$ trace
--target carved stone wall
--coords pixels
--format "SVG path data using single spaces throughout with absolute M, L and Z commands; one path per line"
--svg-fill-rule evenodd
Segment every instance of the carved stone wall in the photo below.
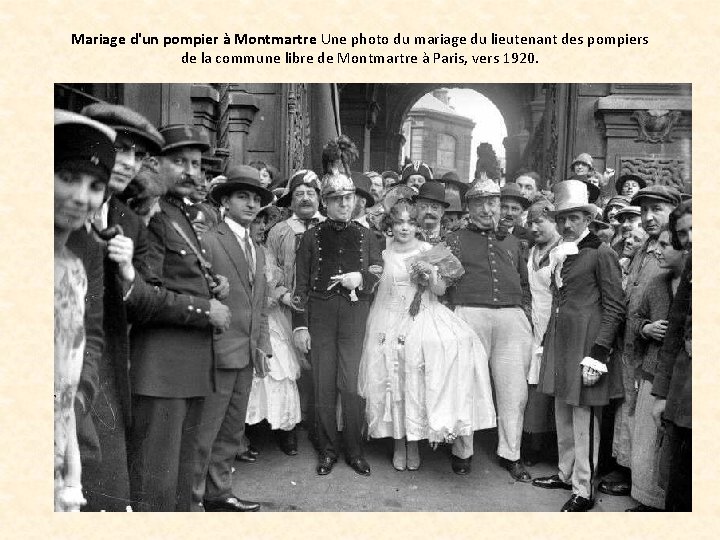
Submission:
M 672 186 L 682 190 L 686 184 L 690 179 L 688 163 L 683 158 L 671 158 L 640 156 L 617 156 L 616 166 L 617 176 L 625 174 L 635 174 L 646 180 L 649 186 L 655 184 Z
M 309 100 L 307 84 L 303 83 L 287 84 L 286 106 L 287 126 L 285 132 L 287 139 L 285 158 L 288 176 L 305 166 L 307 156 L 309 151 L 310 137 Z

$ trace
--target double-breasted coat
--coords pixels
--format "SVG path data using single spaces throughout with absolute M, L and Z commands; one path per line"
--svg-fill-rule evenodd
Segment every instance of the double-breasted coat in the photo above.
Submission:
M 538 391 L 551 395 L 572 406 L 599 406 L 607 404 L 609 399 L 622 396 L 621 367 L 607 361 L 618 330 L 624 319 L 625 311 L 620 269 L 616 253 L 591 232 L 578 243 L 578 254 L 566 256 L 560 275 L 563 284 L 560 288 L 553 277 L 553 300 L 551 317 L 545 337 L 543 358 L 539 376 Z M 608 371 L 593 387 L 582 386 L 582 367 L 580 363 L 587 355 L 607 364 Z

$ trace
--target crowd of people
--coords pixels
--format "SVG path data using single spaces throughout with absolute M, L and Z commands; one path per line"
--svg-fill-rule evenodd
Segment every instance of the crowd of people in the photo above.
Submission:
M 398 471 L 421 469 L 420 441 L 449 447 L 450 471 L 462 476 L 471 472 L 475 431 L 497 428 L 497 461 L 515 481 L 572 492 L 562 511 L 587 511 L 593 507 L 596 489 L 611 495 L 632 495 L 636 511 L 691 510 L 691 196 L 632 174 L 619 174 L 612 197 L 603 199 L 615 171 L 595 172 L 591 155 L 579 154 L 566 176 L 550 182 L 531 170 L 521 170 L 501 185 L 481 172 L 470 182 L 451 172 L 438 179 L 426 163 L 407 161 L 399 171 L 353 172 L 357 150 L 345 135 L 324 146 L 321 171 L 299 170 L 284 179 L 267 163 L 229 164 L 223 176 L 205 177 L 202 155 L 211 147 L 198 128 L 188 125 L 153 126 L 145 117 L 123 106 L 97 103 L 77 113 L 55 110 L 55 510 L 60 511 L 257 511 L 261 505 L 233 493 L 233 463 L 258 459 L 245 426 L 267 421 L 281 450 L 290 457 L 298 453 L 298 430 L 305 430 L 318 456 L 316 475 L 330 475 L 340 456 L 359 476 L 372 474 L 363 450 L 367 438 L 393 438 L 392 466 Z M 557 474 L 532 479 L 528 466 L 556 459 Z M 613 471 L 596 479 L 601 446 L 612 450 Z

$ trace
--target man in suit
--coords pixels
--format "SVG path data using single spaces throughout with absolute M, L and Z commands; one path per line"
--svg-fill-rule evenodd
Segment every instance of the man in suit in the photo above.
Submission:
M 270 203 L 274 197 L 271 192 L 261 186 L 258 170 L 250 166 L 237 166 L 227 172 L 227 181 L 214 187 L 211 192 L 211 199 L 226 209 L 224 221 L 212 232 L 205 234 L 203 240 L 209 261 L 215 270 L 228 278 L 230 291 L 226 301 L 233 314 L 230 326 L 225 332 L 214 335 L 214 354 L 216 367 L 215 392 L 206 398 L 200 421 L 195 475 L 193 485 L 193 502 L 198 506 L 202 501 L 205 511 L 255 511 L 260 508 L 258 503 L 241 500 L 232 493 L 232 465 L 242 443 L 248 403 L 254 370 L 263 377 L 267 372 L 266 357 L 272 354 L 269 338 L 267 315 L 267 288 L 263 250 L 253 243 L 249 228 L 261 207 Z
M 151 511 L 190 510 L 193 466 L 197 430 L 204 397 L 212 392 L 212 328 L 221 331 L 229 326 L 230 310 L 212 296 L 222 297 L 227 291 L 218 286 L 217 280 L 205 263 L 201 245 L 193 229 L 185 199 L 195 188 L 194 177 L 200 173 L 201 153 L 210 146 L 195 127 L 184 125 L 172 125 L 159 130 L 165 141 L 159 159 L 159 173 L 170 187 L 168 193 L 160 199 L 160 210 L 149 222 L 149 248 L 145 263 L 158 281 L 152 284 L 194 297 L 194 303 L 186 309 L 207 320 L 206 326 L 185 325 L 158 318 L 132 327 L 130 379 L 132 392 L 133 421 L 129 436 L 128 453 L 132 497 L 140 510 Z
M 510 181 L 501 189 L 501 210 L 500 214 L 502 219 L 501 223 L 506 225 L 509 233 L 516 237 L 520 242 L 524 258 L 527 262 L 530 247 L 534 244 L 534 234 L 522 225 L 524 215 L 531 204 L 531 200 L 525 197 L 519 185 Z
M 417 208 L 417 213 L 418 230 L 423 240 L 433 245 L 435 245 L 443 241 L 447 231 L 443 226 L 443 218 L 446 208 L 450 206 L 450 202 L 446 202 L 446 192 L 445 185 L 438 181 L 431 181 L 425 183 L 420 186 L 418 195 L 413 198 Z
M 619 367 L 608 361 L 619 328 L 624 321 L 625 311 L 619 264 L 615 252 L 587 228 L 597 213 L 597 206 L 588 202 L 588 191 L 582 181 L 569 180 L 555 184 L 556 226 L 564 241 L 551 254 L 553 301 L 551 316 L 544 342 L 544 354 L 539 376 L 538 391 L 554 396 L 559 459 L 557 475 L 535 479 L 532 484 L 540 488 L 572 490 L 572 495 L 562 508 L 562 512 L 581 512 L 593 508 L 593 477 L 597 463 L 600 437 L 600 420 L 602 408 L 611 399 L 623 395 Z

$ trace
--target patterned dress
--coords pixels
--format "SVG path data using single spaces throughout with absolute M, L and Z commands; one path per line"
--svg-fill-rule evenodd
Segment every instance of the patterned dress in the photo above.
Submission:
M 80 458 L 76 430 L 74 410 L 74 401 L 82 367 L 85 344 L 84 313 L 85 307 L 84 302 L 87 289 L 87 277 L 81 261 L 65 248 L 62 253 L 54 259 L 54 455 L 55 511 L 77 511 L 84 502 L 81 495 L 80 474 Z

